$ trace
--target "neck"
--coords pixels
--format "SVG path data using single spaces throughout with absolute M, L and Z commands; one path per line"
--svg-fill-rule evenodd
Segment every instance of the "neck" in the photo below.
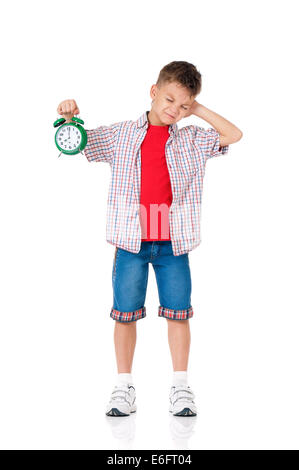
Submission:
M 152 110 L 147 113 L 147 118 L 149 122 L 151 125 L 160 126 L 166 126 L 166 124 L 162 123 L 158 117 L 153 111 L 154 110 L 150 109 Z

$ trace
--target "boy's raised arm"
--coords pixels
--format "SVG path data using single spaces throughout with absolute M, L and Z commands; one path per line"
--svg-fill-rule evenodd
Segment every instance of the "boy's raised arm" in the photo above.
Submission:
M 227 154 L 229 149 L 229 145 L 238 141 L 242 138 L 243 133 L 238 127 L 220 115 L 202 105 L 195 100 L 192 105 L 187 116 L 192 114 L 204 120 L 213 126 L 207 129 L 196 125 L 190 126 L 194 133 L 194 139 L 195 143 L 203 152 L 206 160 L 213 157 Z
M 220 136 L 220 146 L 228 145 L 234 143 L 238 141 L 242 138 L 243 133 L 239 128 L 229 121 L 222 116 L 204 106 L 196 101 L 193 102 L 192 109 L 192 114 L 196 115 L 210 124 L 216 129 Z

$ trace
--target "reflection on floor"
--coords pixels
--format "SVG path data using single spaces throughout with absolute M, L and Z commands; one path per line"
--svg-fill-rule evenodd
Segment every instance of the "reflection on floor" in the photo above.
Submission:
M 136 430 L 136 413 L 133 413 L 130 416 L 124 417 L 111 416 L 113 417 L 106 416 L 106 420 L 109 423 L 113 438 L 117 440 L 119 450 L 120 449 L 133 449 Z M 174 416 L 169 412 L 169 429 L 171 438 L 174 444 L 174 448 L 183 450 L 188 448 L 188 442 L 190 438 L 194 433 L 195 424 L 198 416 Z

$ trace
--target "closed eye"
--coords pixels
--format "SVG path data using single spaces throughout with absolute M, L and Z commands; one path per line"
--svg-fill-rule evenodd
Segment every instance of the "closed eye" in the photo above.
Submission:
M 166 100 L 171 102 L 174 101 L 168 98 L 166 98 Z M 187 108 L 182 105 L 182 108 L 185 110 L 189 109 Z

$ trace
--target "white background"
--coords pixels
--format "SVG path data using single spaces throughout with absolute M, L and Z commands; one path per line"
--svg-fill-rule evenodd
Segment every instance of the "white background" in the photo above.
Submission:
M 298 90 L 296 1 L 154 1 L 44 1 L 6 2 L 1 13 L 1 166 L 0 177 L 1 203 L 0 446 L 6 449 L 298 449 L 299 390 L 298 371 Z M 86 129 L 137 118 L 151 106 L 149 92 L 161 68 L 172 60 L 186 60 L 197 66 L 202 75 L 203 87 L 197 101 L 228 119 L 243 131 L 243 139 L 230 147 L 229 154 L 207 161 L 203 195 L 201 245 L 190 254 L 194 316 L 190 321 L 192 339 L 188 377 L 200 412 L 195 419 L 170 417 L 168 410 L 168 394 L 172 376 L 166 320 L 157 317 L 159 301 L 155 277 L 151 264 L 146 301 L 147 317 L 138 322 L 136 351 L 133 368 L 138 410 L 134 417 L 106 419 L 104 410 L 116 378 L 113 336 L 114 322 L 109 316 L 112 303 L 112 267 L 114 247 L 105 241 L 106 205 L 110 175 L 109 164 L 90 163 L 82 155 L 57 157 L 53 125 L 60 100 L 76 98 Z M 192 123 L 207 127 L 211 125 L 194 116 L 179 122 L 179 128 Z

